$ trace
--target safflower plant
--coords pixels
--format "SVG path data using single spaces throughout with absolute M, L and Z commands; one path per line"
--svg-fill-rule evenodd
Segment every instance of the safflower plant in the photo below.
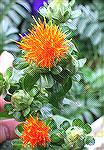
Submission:
M 16 128 L 16 134 L 21 138 L 19 139 L 11 141 L 15 149 L 28 149 L 43 150 L 41 149 L 51 150 L 59 148 L 61 150 L 70 150 L 85 149 L 85 145 L 94 145 L 94 138 L 89 135 L 91 128 L 89 124 L 83 123 L 80 119 L 68 120 L 65 117 L 63 122 L 60 118 L 62 114 L 60 107 L 67 93 L 72 87 L 72 83 L 76 81 L 78 82 L 77 75 L 81 76 L 80 75 L 80 69 L 86 61 L 86 59 L 78 59 L 78 53 L 77 49 L 73 43 L 71 37 L 71 31 L 67 27 L 68 20 L 72 21 L 75 13 L 72 9 L 73 1 L 69 2 L 66 0 L 53 0 L 43 6 L 39 11 L 42 17 L 37 19 L 33 16 L 34 23 L 28 33 L 23 36 L 20 33 L 21 40 L 15 42 L 21 50 L 20 56 L 16 58 L 13 63 L 13 67 L 7 69 L 5 76 L 0 73 L 0 94 L 7 98 L 11 99 L 11 103 L 5 105 L 5 109 L 10 115 L 22 123 Z M 55 117 L 58 116 L 58 121 Z

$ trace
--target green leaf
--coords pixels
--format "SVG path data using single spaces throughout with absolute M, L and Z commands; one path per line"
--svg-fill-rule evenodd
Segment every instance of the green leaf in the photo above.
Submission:
M 44 123 L 49 127 L 50 127 L 51 130 L 57 129 L 57 125 L 55 121 L 53 120 L 55 119 L 49 118 L 45 120 Z
M 79 59 L 78 62 L 78 67 L 81 68 L 83 67 L 86 62 L 86 58 L 82 58 L 84 59 Z
M 71 41 L 69 44 L 70 49 L 70 53 L 74 52 L 72 51 L 78 52 L 77 48 L 75 46 Z
M 20 119 L 21 115 L 21 113 L 19 112 L 14 112 L 13 115 L 16 119 Z
M 13 72 L 11 80 L 10 80 L 12 84 L 17 83 L 19 82 L 20 78 L 22 78 L 24 74 L 23 70 L 17 70 L 14 68 L 13 67 Z
M 11 67 L 7 69 L 6 74 L 6 78 L 8 81 L 11 76 L 12 76 L 13 68 Z
M 52 143 L 56 143 L 59 144 L 57 143 L 61 144 L 61 140 L 62 142 L 64 138 L 61 133 L 57 128 L 56 130 L 52 131 L 51 137 L 51 141 Z
M 56 74 L 52 74 L 52 77 L 59 83 L 63 85 L 66 83 L 69 76 L 69 74 L 68 70 L 65 70 L 63 69 L 60 74 L 54 75 Z
M 80 150 L 81 149 L 82 150 L 83 149 L 85 144 L 83 139 L 79 138 L 75 143 L 74 145 L 74 149 L 75 149 L 78 150 L 76 149 Z
M 60 125 L 65 121 L 70 121 L 70 120 L 60 115 L 53 115 L 53 119 L 54 119 L 58 127 L 58 129 Z
M 77 74 L 73 75 L 72 79 L 77 82 L 78 82 L 82 79 L 81 78 L 80 74 Z
M 32 70 L 31 72 L 26 74 L 23 80 L 23 84 L 21 85 L 23 85 L 26 92 L 30 92 L 31 88 L 32 89 L 39 78 L 40 76 L 40 74 Z
M 3 75 L 4 74 L 0 73 L 0 81 L 1 81 L 5 80 L 3 79 Z
M 23 116 L 26 117 L 30 112 L 30 107 L 26 108 L 28 109 L 23 110 Z
M 72 81 L 70 77 L 69 77 L 64 85 L 63 85 L 58 93 L 59 95 L 64 96 L 70 89 L 72 85 Z
M 71 14 L 71 18 L 73 19 L 78 17 L 81 16 L 82 12 L 81 14 L 81 10 L 74 10 L 76 11 L 72 11 Z
M 23 124 L 18 124 L 20 125 L 16 126 L 15 131 L 15 133 L 19 136 L 23 135 L 22 134 L 23 128 Z
M 0 112 L 0 119 L 4 119 L 7 118 L 5 119 L 9 118 L 13 118 L 13 116 L 8 114 L 7 112 Z
M 78 61 L 74 59 L 72 59 L 69 64 L 67 64 L 66 68 L 69 72 L 70 77 L 71 76 L 75 74 L 78 70 Z
M 21 150 L 23 146 L 21 139 L 15 139 L 11 141 L 11 142 L 13 146 L 13 150 Z
M 70 125 L 69 121 L 64 121 L 60 126 L 60 128 L 64 128 L 62 129 L 67 130 L 70 126 Z
M 20 78 L 18 82 L 19 82 L 19 84 L 20 88 L 24 89 L 24 76 Z
M 56 107 L 57 107 L 58 103 L 62 98 L 63 100 L 63 98 L 65 95 L 70 89 L 72 85 L 72 79 L 69 77 L 66 81 L 64 85 L 58 84 L 57 83 L 55 84 L 54 85 L 51 90 L 50 95 L 50 103 Z
M 87 122 L 84 126 L 84 128 L 83 128 L 86 134 L 89 134 L 92 130 L 89 124 Z
M 27 63 L 24 59 L 20 58 L 16 58 L 13 62 L 13 65 L 15 69 L 20 70 L 24 69 L 29 66 L 28 61 Z
M 33 101 L 31 107 L 33 111 L 34 112 L 35 112 L 41 109 L 42 108 L 42 104 L 39 100 L 41 99 L 38 100 L 36 97 L 36 100 Z
M 62 70 L 63 69 L 59 66 L 55 66 L 57 67 L 52 68 L 51 72 L 56 75 L 60 73 Z
M 39 92 L 38 87 L 34 87 L 30 92 L 29 94 L 33 97 L 37 95 Z
M 41 83 L 40 83 L 42 88 L 51 88 L 52 87 L 54 83 L 53 79 L 51 75 L 41 75 L 41 79 L 40 77 L 41 81 Z
M 91 136 L 87 136 L 85 140 L 85 143 L 88 145 L 94 145 L 95 143 L 95 139 Z
M 73 119 L 72 126 L 77 126 L 83 128 L 84 127 L 84 123 L 79 119 L 75 119 L 74 121 Z
M 7 94 L 7 90 L 9 90 L 10 86 L 8 82 L 6 81 L 5 80 L 3 77 L 2 73 L 0 73 L 0 96 L 3 95 L 5 96 Z
M 12 104 L 5 104 L 4 109 L 9 112 L 10 111 L 14 110 L 13 109 L 13 108 Z
M 75 4 L 75 0 L 71 0 L 69 4 L 70 4 L 71 7 Z
M 64 14 L 63 22 L 65 22 L 70 18 L 71 8 L 69 6 L 68 10 L 65 11 Z

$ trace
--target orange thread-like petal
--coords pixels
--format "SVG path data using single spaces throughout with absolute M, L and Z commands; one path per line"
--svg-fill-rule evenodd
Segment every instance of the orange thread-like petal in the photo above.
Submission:
M 34 62 L 36 65 L 37 66 L 44 68 L 50 68 L 54 66 L 55 64 L 55 62 L 56 58 L 59 62 L 60 60 L 60 58 L 65 57 L 66 53 L 67 53 L 69 48 L 68 43 L 69 42 L 65 40 L 66 36 L 66 35 L 61 32 L 56 25 L 52 25 L 52 23 L 50 26 L 46 23 L 45 18 L 43 24 L 39 19 L 39 23 L 35 20 L 36 25 L 34 25 L 32 29 L 31 29 L 29 34 L 25 36 L 26 37 L 21 36 L 22 39 L 20 43 L 19 41 L 20 48 L 27 52 L 25 56 L 25 59 L 30 62 Z
M 35 146 L 42 146 L 46 147 L 46 143 L 51 141 L 51 139 L 49 137 L 49 133 L 48 133 L 50 129 L 50 128 L 46 126 L 43 122 L 44 121 L 39 121 L 38 119 L 38 115 L 35 120 L 30 114 L 30 118 L 28 119 L 26 119 L 26 123 L 24 123 L 23 128 L 23 132 L 21 137 L 22 139 L 23 145 L 25 148 L 26 144 L 30 144 L 33 149 Z

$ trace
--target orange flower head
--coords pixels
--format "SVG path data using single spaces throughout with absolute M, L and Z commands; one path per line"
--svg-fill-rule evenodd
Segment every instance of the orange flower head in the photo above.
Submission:
M 23 128 L 23 132 L 21 136 L 24 148 L 26 145 L 26 144 L 30 144 L 33 149 L 35 146 L 42 146 L 46 147 L 46 142 L 50 142 L 51 140 L 49 137 L 48 133 L 50 129 L 50 128 L 46 126 L 43 122 L 38 120 L 38 117 L 36 117 L 36 121 L 30 114 L 30 118 L 28 119 L 26 119 L 26 123 L 24 123 Z
M 59 30 L 58 26 L 54 25 L 49 25 L 47 24 L 45 18 L 43 24 L 40 20 L 37 22 L 34 17 L 36 24 L 35 26 L 34 24 L 32 29 L 31 29 L 29 34 L 25 36 L 26 37 L 21 36 L 22 39 L 20 43 L 19 41 L 20 48 L 27 52 L 25 56 L 26 60 L 30 62 L 35 62 L 36 66 L 38 66 L 44 68 L 50 68 L 54 66 L 55 64 L 55 60 L 60 61 L 60 58 L 65 57 L 66 53 L 67 53 L 69 48 L 68 44 L 68 40 L 65 40 L 66 36 L 66 34 L 62 33 L 61 30 Z

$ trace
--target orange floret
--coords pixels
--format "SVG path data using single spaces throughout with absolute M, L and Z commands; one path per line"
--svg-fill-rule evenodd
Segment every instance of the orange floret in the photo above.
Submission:
M 22 39 L 20 43 L 19 41 L 20 48 L 25 51 L 27 51 L 27 55 L 26 53 L 25 57 L 28 62 L 34 62 L 36 65 L 37 66 L 44 68 L 50 68 L 56 65 L 55 60 L 60 61 L 60 58 L 65 57 L 66 53 L 67 53 L 69 48 L 67 39 L 65 41 L 66 35 L 59 30 L 58 26 L 54 25 L 48 25 L 45 20 L 45 18 L 43 24 L 39 19 L 39 22 L 38 22 L 34 19 L 36 23 L 37 24 L 32 26 L 34 27 L 31 29 L 29 34 L 24 37 L 22 35 Z
M 30 114 L 30 118 L 28 119 L 26 119 L 26 123 L 24 123 L 23 128 L 23 132 L 21 137 L 22 139 L 23 145 L 25 148 L 26 144 L 30 144 L 33 149 L 35 146 L 42 146 L 46 147 L 46 143 L 51 141 L 51 139 L 49 137 L 49 133 L 48 133 L 50 129 L 50 128 L 46 126 L 43 122 L 44 121 L 39 121 L 37 116 L 35 120 Z

